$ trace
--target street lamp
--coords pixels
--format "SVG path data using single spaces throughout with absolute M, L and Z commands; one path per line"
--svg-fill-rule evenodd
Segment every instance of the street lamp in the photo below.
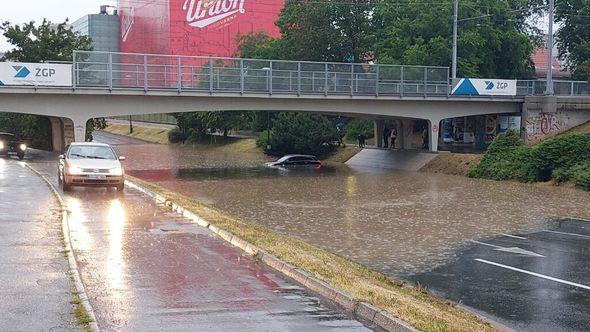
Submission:
M 458 16 L 458 8 L 459 0 L 454 0 L 453 26 L 453 30 L 452 53 L 452 79 L 456 79 L 457 71 L 457 38 L 458 30 L 457 32 Z
M 546 88 L 545 95 L 554 95 L 553 80 L 552 70 L 553 50 L 553 32 L 554 10 L 554 0 L 549 0 L 549 22 L 548 31 L 547 48 L 548 54 L 547 67 Z

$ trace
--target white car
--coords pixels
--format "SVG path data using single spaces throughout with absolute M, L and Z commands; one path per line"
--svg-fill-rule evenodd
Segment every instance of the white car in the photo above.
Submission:
M 122 157 L 118 157 L 112 147 L 106 144 L 96 143 L 88 142 L 90 143 L 72 143 L 65 154 L 59 156 L 58 173 L 58 181 L 63 191 L 68 191 L 74 186 L 116 187 L 119 192 L 124 190 L 125 173 L 121 163 L 126 158 Z

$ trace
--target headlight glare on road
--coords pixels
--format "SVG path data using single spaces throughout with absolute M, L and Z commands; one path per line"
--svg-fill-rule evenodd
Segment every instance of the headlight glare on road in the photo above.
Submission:
M 27 149 L 27 145 L 25 144 L 20 144 L 20 146 L 19 146 L 21 151 L 25 151 Z
M 123 175 L 123 169 L 120 167 L 116 167 L 118 168 L 113 168 L 109 170 L 109 173 L 112 175 L 119 176 Z
M 82 169 L 79 167 L 74 166 L 70 166 L 68 169 L 68 173 L 74 175 L 82 174 Z

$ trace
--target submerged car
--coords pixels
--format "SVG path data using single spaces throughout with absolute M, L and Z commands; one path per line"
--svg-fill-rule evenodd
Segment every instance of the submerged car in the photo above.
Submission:
M 307 168 L 311 168 L 309 167 L 317 168 L 321 167 L 321 163 L 315 156 L 309 155 L 286 155 L 276 161 L 264 164 L 269 167 L 300 168 L 298 167 Z
M 27 149 L 27 146 L 25 142 L 21 140 L 15 135 L 11 133 L 0 132 L 0 155 L 8 156 L 11 155 L 16 155 L 21 160 L 23 160 Z
M 89 142 L 91 143 L 72 143 L 65 154 L 59 156 L 58 173 L 58 181 L 63 191 L 68 191 L 74 186 L 116 187 L 118 191 L 124 190 L 125 173 L 121 163 L 126 158 L 118 156 L 111 146 L 105 144 Z

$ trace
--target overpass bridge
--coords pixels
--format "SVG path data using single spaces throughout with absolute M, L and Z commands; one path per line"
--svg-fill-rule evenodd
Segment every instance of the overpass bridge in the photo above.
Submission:
M 72 137 L 54 136 L 54 146 L 63 145 L 72 140 L 81 141 L 85 139 L 85 123 L 92 118 L 131 115 L 204 111 L 283 111 L 314 112 L 376 119 L 427 120 L 430 130 L 430 149 L 437 152 L 440 121 L 447 118 L 478 115 L 520 113 L 528 96 L 539 95 L 544 89 L 544 81 L 517 81 L 517 96 L 455 96 L 451 94 L 453 84 L 449 80 L 449 68 L 442 67 L 406 66 L 223 58 L 76 51 L 72 63 L 72 85 L 67 87 L 33 86 L 0 86 L 0 111 L 49 116 L 56 131 L 62 127 L 73 133 Z M 586 82 L 565 82 L 555 81 L 555 92 L 569 98 L 590 95 L 590 88 Z

